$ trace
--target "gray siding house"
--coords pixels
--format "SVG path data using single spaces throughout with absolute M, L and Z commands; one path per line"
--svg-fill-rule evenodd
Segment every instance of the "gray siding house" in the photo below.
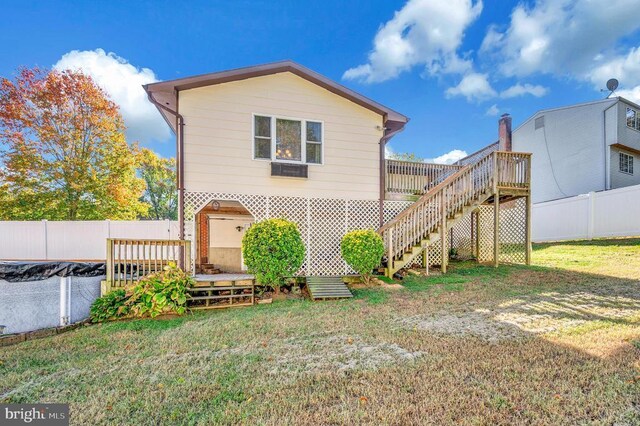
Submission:
M 513 150 L 517 152 L 532 152 L 532 202 L 536 203 L 583 194 L 593 191 L 600 191 L 640 184 L 640 106 L 621 97 L 617 97 L 592 102 L 538 111 L 513 131 L 512 140 Z

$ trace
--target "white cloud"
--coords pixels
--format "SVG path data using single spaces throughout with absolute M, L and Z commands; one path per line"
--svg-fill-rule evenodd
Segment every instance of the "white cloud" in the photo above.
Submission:
M 501 61 L 500 70 L 506 75 L 524 76 L 536 73 L 546 73 L 561 76 L 581 76 L 585 69 L 592 69 L 594 60 L 611 55 L 609 51 L 620 38 L 631 33 L 640 28 L 640 21 L 637 17 L 638 0 L 536 0 L 532 7 L 523 2 L 514 8 L 508 27 L 502 31 L 494 26 L 488 32 L 482 44 L 481 53 L 492 54 Z
M 498 115 L 500 111 L 497 105 L 498 104 L 494 104 L 488 108 L 485 113 L 486 116 L 489 116 L 494 117 Z
M 145 143 L 155 140 L 164 140 L 171 136 L 170 129 L 156 109 L 148 100 L 142 85 L 158 81 L 152 69 L 144 68 L 137 68 L 112 52 L 106 53 L 102 48 L 91 51 L 82 51 L 74 50 L 65 54 L 54 66 L 55 69 L 78 69 L 91 76 L 98 85 L 103 88 L 115 103 L 119 105 L 121 113 L 127 127 L 127 136 L 130 141 L 139 141 Z
M 470 102 L 475 100 L 480 101 L 495 97 L 497 96 L 497 92 L 490 85 L 487 74 L 476 73 L 472 72 L 464 76 L 458 85 L 447 89 L 445 93 L 446 97 L 449 98 L 459 96 L 463 96 Z
M 481 0 L 409 0 L 401 10 L 397 11 L 392 19 L 380 27 L 374 39 L 374 47 L 368 58 L 368 63 L 349 69 L 344 73 L 343 78 L 363 81 L 369 83 L 379 82 L 394 78 L 417 65 L 424 65 L 428 73 L 462 73 L 470 70 L 472 65 L 470 61 L 460 57 L 457 52 L 461 44 L 465 29 L 480 15 L 483 5 Z
M 630 87 L 640 85 L 640 47 L 636 48 L 631 48 L 628 54 L 614 57 L 600 64 L 590 71 L 588 77 L 597 89 L 604 88 L 607 80 L 611 78 L 618 78 L 623 87 Z
M 500 97 L 505 99 L 517 97 L 519 96 L 530 95 L 537 97 L 542 97 L 548 93 L 548 89 L 540 85 L 534 85 L 527 83 L 523 85 L 523 84 L 518 83 L 501 92 Z
M 633 87 L 630 89 L 626 89 L 620 90 L 616 92 L 617 95 L 625 98 L 633 102 L 640 104 L 640 85 Z
M 458 149 L 454 149 L 449 152 L 434 158 L 430 159 L 423 160 L 428 163 L 445 164 L 451 164 L 467 156 L 468 155 L 466 151 Z

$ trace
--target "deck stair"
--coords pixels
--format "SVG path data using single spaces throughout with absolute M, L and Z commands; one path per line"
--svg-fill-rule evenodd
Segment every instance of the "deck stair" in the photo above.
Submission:
M 326 277 L 314 276 L 306 278 L 307 286 L 312 300 L 348 298 L 354 297 L 343 281 L 341 277 Z
M 530 154 L 493 151 L 471 164 L 466 165 L 445 178 L 389 222 L 378 230 L 385 243 L 385 255 L 387 259 L 385 274 L 390 278 L 398 271 L 411 265 L 414 259 L 431 245 L 439 242 L 441 246 L 442 266 L 445 273 L 448 253 L 444 237 L 449 230 L 466 217 L 470 215 L 482 205 L 491 202 L 497 207 L 501 201 L 528 194 L 530 178 Z

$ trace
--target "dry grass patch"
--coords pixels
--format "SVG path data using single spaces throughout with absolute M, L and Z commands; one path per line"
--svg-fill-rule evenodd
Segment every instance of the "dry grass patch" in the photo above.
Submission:
M 295 300 L 244 309 L 197 313 L 183 318 L 127 321 L 83 328 L 66 334 L 5 348 L 0 353 L 0 402 L 70 402 L 73 424 L 279 424 L 542 424 L 640 424 L 640 308 L 639 271 L 624 266 L 632 254 L 640 258 L 640 245 L 623 242 L 546 245 L 534 251 L 535 266 L 484 267 L 466 263 L 452 265 L 450 274 L 440 276 L 406 278 L 403 290 L 388 290 L 382 286 L 356 290 L 354 299 L 319 303 Z M 596 263 L 584 262 L 593 254 Z

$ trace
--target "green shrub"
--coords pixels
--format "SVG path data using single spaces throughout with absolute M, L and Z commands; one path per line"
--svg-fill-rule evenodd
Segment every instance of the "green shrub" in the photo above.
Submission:
M 305 254 L 305 248 L 298 229 L 295 223 L 282 219 L 268 219 L 253 224 L 244 235 L 242 242 L 242 251 L 244 262 L 250 273 L 254 274 L 259 283 L 272 286 L 277 294 L 285 278 L 291 276 L 299 269 L 303 262 Z
M 90 315 L 91 321 L 95 323 L 107 321 L 127 316 L 129 315 L 129 306 L 126 304 L 128 297 L 124 289 L 116 289 L 97 299 L 93 303 L 90 308 Z
M 361 275 L 365 283 L 369 284 L 373 269 L 380 265 L 382 257 L 384 253 L 384 246 L 382 237 L 371 229 L 366 230 L 354 230 L 344 235 L 341 242 L 341 253 L 343 258 L 357 273 Z
M 163 271 L 149 275 L 143 278 L 130 290 L 129 299 L 127 303 L 130 309 L 132 316 L 142 317 L 147 316 L 154 317 L 161 314 L 172 313 L 180 315 L 186 313 L 187 289 L 194 285 L 193 279 L 186 273 L 179 268 L 173 262 L 164 267 Z

